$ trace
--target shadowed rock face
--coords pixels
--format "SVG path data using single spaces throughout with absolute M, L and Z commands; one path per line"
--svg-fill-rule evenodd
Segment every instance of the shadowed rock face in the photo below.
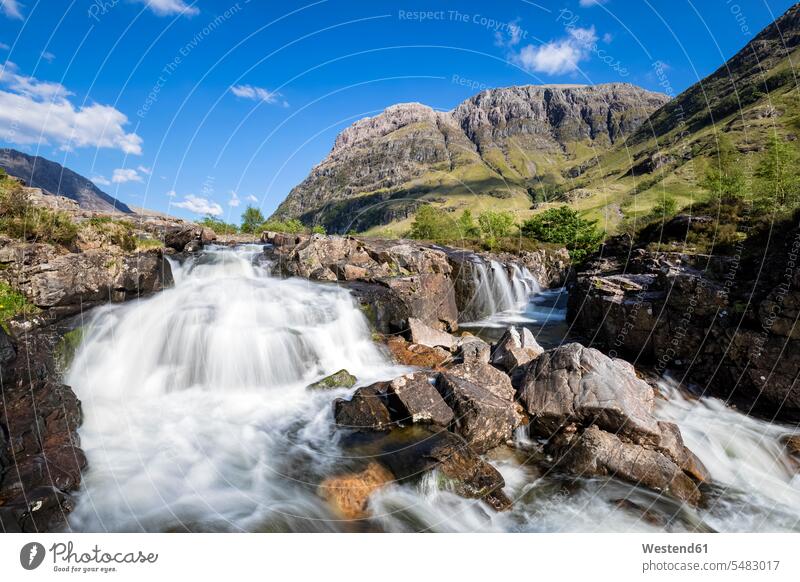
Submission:
M 523 86 L 488 90 L 472 97 L 449 112 L 438 111 L 418 103 L 396 104 L 379 115 L 357 121 L 338 136 L 330 153 L 301 184 L 294 188 L 275 213 L 275 217 L 293 217 L 324 224 L 331 231 L 348 231 L 347 224 L 378 224 L 404 218 L 417 208 L 412 200 L 429 193 L 446 193 L 446 189 L 425 176 L 434 173 L 438 178 L 449 177 L 462 186 L 464 193 L 490 194 L 497 190 L 510 190 L 525 196 L 527 181 L 548 171 L 547 167 L 536 167 L 543 153 L 561 160 L 566 145 L 580 142 L 604 149 L 634 132 L 649 115 L 667 101 L 667 97 L 628 84 L 617 83 L 595 86 Z M 371 215 L 358 216 L 359 210 L 370 207 Z
M 31 156 L 15 150 L 5 148 L 0 150 L 0 167 L 5 169 L 7 173 L 24 181 L 28 186 L 41 189 L 52 195 L 63 196 L 77 202 L 82 209 L 95 211 L 129 213 L 133 212 L 128 206 L 99 189 L 94 183 L 82 176 L 56 163 L 37 156 Z

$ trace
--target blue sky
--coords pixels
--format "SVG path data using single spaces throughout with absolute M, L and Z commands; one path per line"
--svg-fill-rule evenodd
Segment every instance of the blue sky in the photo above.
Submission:
M 788 0 L 627 1 L 605 0 L 458 2 L 411 0 L 398 2 L 323 0 L 291 1 L 229 0 L 0 0 L 0 101 L 0 143 L 53 159 L 96 181 L 101 188 L 125 202 L 191 218 L 209 212 L 235 222 L 246 204 L 257 205 L 268 215 L 329 150 L 338 131 L 361 116 L 372 115 L 397 102 L 418 101 L 439 109 L 450 109 L 481 89 L 519 84 L 628 82 L 674 95 L 716 69 L 793 3 Z M 666 85 L 661 87 L 653 68 L 663 62 Z

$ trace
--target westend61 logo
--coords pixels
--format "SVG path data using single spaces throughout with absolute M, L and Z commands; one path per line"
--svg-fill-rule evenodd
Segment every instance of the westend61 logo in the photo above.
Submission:
M 51 555 L 54 572 L 78 572 L 85 573 L 100 572 L 105 573 L 117 571 L 116 564 L 154 564 L 160 556 L 156 553 L 146 553 L 141 551 L 123 552 L 106 552 L 97 545 L 86 551 L 76 551 L 72 541 L 65 543 L 54 543 L 47 551 L 41 543 L 31 542 L 24 545 L 20 552 L 20 565 L 27 570 L 34 570 L 42 564 L 47 554 Z

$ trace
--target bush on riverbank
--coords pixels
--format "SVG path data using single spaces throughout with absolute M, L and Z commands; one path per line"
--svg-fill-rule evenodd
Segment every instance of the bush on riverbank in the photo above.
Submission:
M 13 288 L 7 283 L 0 281 L 0 325 L 8 332 L 7 322 L 18 315 L 33 315 L 39 311 L 34 305 L 30 304 L 24 296 Z

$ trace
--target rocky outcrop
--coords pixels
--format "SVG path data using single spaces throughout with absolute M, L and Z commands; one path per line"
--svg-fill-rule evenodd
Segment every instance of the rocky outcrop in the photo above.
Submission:
M 544 353 L 528 366 L 520 392 L 520 397 L 530 418 L 530 429 L 533 434 L 548 439 L 546 449 L 554 458 L 556 467 L 580 476 L 612 476 L 667 493 L 681 500 L 698 503 L 702 496 L 697 485 L 708 478 L 707 473 L 693 453 L 684 446 L 680 431 L 676 425 L 658 421 L 653 412 L 654 398 L 653 387 L 637 377 L 632 366 L 626 362 L 609 358 L 597 350 L 572 343 Z
M 769 234 L 753 236 L 732 256 L 713 256 L 682 253 L 653 252 L 639 248 L 607 246 L 603 255 L 589 261 L 571 282 L 568 317 L 576 329 L 609 354 L 653 365 L 659 371 L 669 368 L 683 370 L 682 374 L 705 390 L 740 404 L 744 409 L 792 422 L 800 419 L 800 389 L 796 381 L 800 371 L 800 336 L 796 323 L 800 298 L 800 279 L 795 258 L 800 233 L 794 223 L 771 229 Z
M 326 478 L 319 486 L 318 493 L 332 505 L 338 515 L 348 520 L 362 519 L 368 516 L 368 503 L 370 495 L 393 481 L 394 477 L 390 471 L 377 462 L 371 462 L 361 471 L 337 475 Z
M 562 160 L 568 144 L 584 143 L 596 148 L 606 148 L 635 131 L 648 115 L 666 102 L 668 97 L 630 85 L 620 83 L 591 86 L 524 86 L 488 90 L 472 97 L 449 112 L 441 112 L 417 103 L 394 105 L 375 117 L 359 120 L 340 134 L 328 156 L 294 189 L 276 211 L 274 216 L 300 218 L 306 222 L 324 224 L 329 231 L 344 232 L 407 217 L 416 207 L 415 200 L 427 196 L 462 194 L 528 198 L 527 187 L 535 177 L 558 172 L 544 160 Z
M 172 284 L 172 273 L 160 250 L 135 253 L 126 253 L 117 248 L 90 249 L 83 252 L 71 252 L 46 244 L 28 244 L 0 238 L 0 277 L 22 293 L 30 303 L 40 309 L 49 317 L 59 318 L 77 313 L 106 302 L 119 302 L 156 292 Z
M 54 334 L 40 330 L 25 334 L 14 347 L 6 336 L 2 367 L 2 388 L 3 398 L 0 404 L 0 530 L 8 532 L 40 532 L 61 529 L 73 505 L 70 494 L 78 489 L 86 462 L 77 432 L 81 422 L 81 405 L 70 388 L 58 382 L 52 357 Z
M 286 276 L 296 276 L 323 282 L 338 282 L 351 291 L 378 332 L 386 334 L 407 333 L 420 335 L 427 327 L 437 332 L 453 332 L 477 292 L 474 273 L 469 264 L 475 261 L 504 260 L 508 270 L 523 267 L 543 275 L 542 286 L 563 281 L 569 268 L 568 257 L 565 249 L 543 250 L 531 253 L 483 256 L 472 252 L 431 245 L 409 240 L 388 240 L 318 235 L 291 235 L 267 232 L 262 237 L 262 241 L 269 244 L 268 251 L 274 260 L 275 271 Z M 450 348 L 452 343 L 445 335 L 429 335 L 428 340 L 411 339 L 417 344 L 435 343 Z
M 529 329 L 525 328 L 518 329 L 512 325 L 504 334 L 495 346 L 491 354 L 491 363 L 496 366 L 510 373 L 519 366 L 523 366 L 535 359 L 545 351 L 538 343 Z

